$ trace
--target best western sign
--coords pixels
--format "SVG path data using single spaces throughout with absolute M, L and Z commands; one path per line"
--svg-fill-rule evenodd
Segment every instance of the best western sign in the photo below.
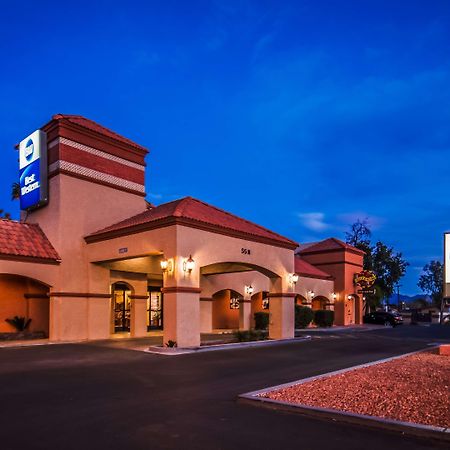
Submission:
M 448 232 L 444 234 L 444 297 L 449 298 L 450 298 L 450 232 Z
M 46 133 L 39 129 L 20 142 L 19 147 L 20 206 L 22 210 L 29 210 L 37 208 L 47 203 L 48 199 L 47 160 L 47 142 Z

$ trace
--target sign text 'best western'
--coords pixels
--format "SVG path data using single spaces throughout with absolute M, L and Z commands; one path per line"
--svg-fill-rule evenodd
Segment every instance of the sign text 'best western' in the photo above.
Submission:
M 19 168 L 20 200 L 20 206 L 22 210 L 27 210 L 34 209 L 47 203 L 48 198 L 47 163 L 47 142 L 46 133 L 38 129 L 19 143 Z

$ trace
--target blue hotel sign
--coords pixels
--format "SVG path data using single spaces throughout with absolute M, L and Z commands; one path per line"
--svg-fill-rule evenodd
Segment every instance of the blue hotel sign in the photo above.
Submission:
M 44 205 L 48 202 L 47 156 L 47 140 L 46 133 L 39 129 L 20 142 L 19 147 L 20 206 L 21 210 L 32 210 Z

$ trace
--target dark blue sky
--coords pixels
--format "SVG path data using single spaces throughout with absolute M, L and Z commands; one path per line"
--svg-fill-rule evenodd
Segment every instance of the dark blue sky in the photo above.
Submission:
M 356 218 L 367 218 L 378 238 L 401 250 L 411 265 L 403 282 L 403 293 L 414 294 L 421 267 L 431 259 L 442 258 L 442 233 L 450 227 L 450 1 L 416 1 L 181 1 L 139 2 L 90 1 L 64 2 L 0 2 L 0 120 L 1 176 L 0 207 L 18 215 L 18 205 L 10 201 L 10 184 L 18 178 L 17 157 L 12 145 L 49 120 L 53 113 L 82 114 L 150 148 L 147 179 L 148 199 L 157 204 L 187 195 L 197 197 L 300 241 L 317 240 L 332 235 L 343 239 L 345 230 Z

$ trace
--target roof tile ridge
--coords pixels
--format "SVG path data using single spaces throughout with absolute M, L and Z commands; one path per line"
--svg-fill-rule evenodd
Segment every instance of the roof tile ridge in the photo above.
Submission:
M 55 116 L 59 116 L 57 120 L 60 119 L 65 119 L 69 121 L 74 118 L 82 119 L 95 125 L 106 130 L 114 136 L 115 136 L 118 141 L 122 141 L 122 143 L 124 139 L 128 144 L 138 148 L 148 150 L 144 147 L 130 139 L 101 124 L 93 120 L 81 115 L 58 114 L 53 117 L 56 118 Z M 88 130 L 96 132 L 102 134 L 99 130 L 93 130 L 89 127 L 80 123 L 75 124 L 79 126 Z
M 251 225 L 255 226 L 260 229 L 270 233 L 290 242 L 294 243 L 296 242 L 280 234 L 266 228 L 249 220 L 243 218 L 213 205 L 207 203 L 201 200 L 191 197 L 186 197 L 199 203 L 203 204 L 227 215 L 245 222 Z M 229 227 L 221 226 L 224 228 L 228 228 Z M 254 234 L 252 233 L 247 233 L 250 234 Z
M 45 239 L 50 246 L 56 256 L 56 258 L 59 262 L 61 259 L 61 258 L 58 252 L 53 245 L 47 236 L 38 223 L 26 223 L 24 222 L 25 225 L 27 225 L 31 226 L 36 229 L 39 234 Z
M 189 196 L 188 196 L 166 203 L 166 204 L 178 202 L 178 203 L 175 207 L 172 215 L 176 217 L 184 217 L 184 214 L 189 205 L 187 203 L 192 200 L 196 200 Z

